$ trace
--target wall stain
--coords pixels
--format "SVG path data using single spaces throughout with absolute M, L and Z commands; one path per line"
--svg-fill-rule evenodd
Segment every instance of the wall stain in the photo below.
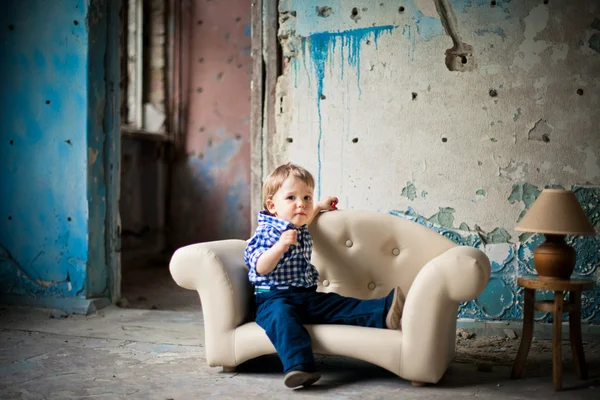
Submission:
M 415 200 L 417 197 L 416 189 L 413 183 L 411 182 L 407 182 L 407 184 L 402 190 L 401 196 L 408 198 L 411 201 Z
M 508 37 L 507 36 L 505 32 L 502 28 L 498 27 L 494 28 L 484 28 L 475 30 L 474 33 L 479 36 L 482 36 L 486 34 L 494 34 L 500 37 L 504 40 Z
M 521 115 L 521 108 L 518 108 L 516 113 L 514 113 L 513 120 L 514 121 L 516 122 L 520 117 Z
M 447 228 L 453 228 L 454 224 L 454 215 L 455 209 L 448 207 L 439 207 L 439 211 L 427 219 L 428 221 L 440 226 Z
M 541 192 L 537 187 L 528 183 L 522 184 L 514 184 L 510 195 L 507 200 L 512 204 L 516 202 L 521 202 L 525 205 L 525 209 L 521 213 L 518 218 L 517 223 L 522 219 L 526 212 L 535 201 Z
M 498 227 L 493 230 L 484 236 L 485 242 L 489 244 L 510 243 L 511 235 L 503 228 Z
M 464 222 L 462 222 L 459 227 L 459 230 L 465 231 L 469 231 L 471 230 L 469 226 Z

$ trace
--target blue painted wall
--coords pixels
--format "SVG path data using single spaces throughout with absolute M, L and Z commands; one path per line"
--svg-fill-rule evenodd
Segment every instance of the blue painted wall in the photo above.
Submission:
M 0 292 L 3 298 L 20 299 L 25 303 L 56 304 L 66 309 L 86 303 L 79 300 L 95 297 L 109 298 L 109 284 L 105 245 L 106 189 L 104 148 L 115 140 L 111 125 L 105 122 L 106 92 L 105 77 L 111 75 L 105 73 L 107 22 L 106 2 L 93 2 L 91 6 L 84 0 L 41 1 L 14 1 L 2 2 L 0 16 L 0 41 L 2 48 L 0 59 L 0 133 L 0 189 Z

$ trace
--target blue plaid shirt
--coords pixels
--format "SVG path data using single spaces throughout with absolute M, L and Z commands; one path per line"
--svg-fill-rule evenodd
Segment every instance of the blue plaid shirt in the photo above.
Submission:
M 258 215 L 258 226 L 253 236 L 246 247 L 244 260 L 249 269 L 249 280 L 254 285 L 278 286 L 283 285 L 301 287 L 309 287 L 317 285 L 318 279 L 318 273 L 316 269 L 310 262 L 311 258 L 313 241 L 306 225 L 296 228 L 293 224 L 261 211 Z M 283 255 L 273 271 L 264 275 L 259 275 L 256 270 L 257 260 L 262 254 L 276 244 L 282 233 L 290 229 L 297 229 L 297 239 L 298 245 L 292 245 Z

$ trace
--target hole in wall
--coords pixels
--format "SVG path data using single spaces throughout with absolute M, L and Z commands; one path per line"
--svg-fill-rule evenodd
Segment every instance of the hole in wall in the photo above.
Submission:
M 45 104 L 49 105 L 50 103 L 51 105 L 51 101 L 50 100 L 46 100 Z
M 198 25 L 202 25 L 203 24 L 203 20 L 198 20 L 197 23 Z
M 412 98 L 412 100 L 416 100 L 418 95 L 416 92 L 412 92 L 411 94 Z
M 10 24 L 9 26 L 8 24 L 8 28 L 10 31 L 14 31 L 15 29 L 14 25 Z
M 368 39 L 366 42 L 367 45 L 370 45 L 371 43 L 370 39 L 369 41 Z
M 354 7 L 352 10 L 351 15 L 352 17 L 356 17 L 357 16 L 359 12 L 357 7 Z
M 490 7 L 495 7 L 497 4 L 496 0 L 491 0 L 490 5 L 492 6 Z
M 446 137 L 443 137 L 441 138 L 442 142 L 446 143 L 448 140 Z
M 14 143 L 13 139 L 12 141 L 11 139 L 9 143 L 11 144 L 9 145 L 11 145 L 15 144 Z
M 405 7 L 401 6 L 399 8 L 399 13 L 404 13 L 405 9 Z
M 241 17 L 237 17 L 235 21 L 238 22 L 242 21 L 241 20 Z
M 463 55 L 462 57 L 461 55 L 461 62 L 462 64 L 466 64 L 468 62 L 467 57 Z
M 321 100 L 325 100 L 326 98 L 327 97 L 323 94 L 321 94 L 320 97 Z
M 498 94 L 496 90 L 494 89 L 490 89 L 489 92 L 489 96 L 492 97 L 497 97 Z
M 547 134 L 543 134 L 542 137 L 542 141 L 546 143 L 550 142 L 550 139 L 548 135 Z
M 577 93 L 578 95 L 582 96 L 584 92 L 583 89 L 579 88 L 578 90 L 577 88 Z
M 12 220 L 12 216 L 8 216 L 8 219 L 9 221 Z
M 327 6 L 317 6 L 315 9 L 317 16 L 323 18 L 327 18 L 332 14 L 333 10 L 331 7 Z
M 353 143 L 357 143 L 358 142 L 358 138 L 353 138 L 352 141 Z
M 549 0 L 544 0 L 543 3 L 547 5 L 549 2 Z
M 69 221 L 72 221 L 72 219 L 73 218 L 69 217 L 68 216 L 67 221 L 71 222 Z
M 287 139 L 286 137 L 286 141 L 289 143 L 292 143 L 293 142 L 293 138 L 289 137 Z
M 204 61 L 204 57 L 200 57 L 198 60 L 199 63 L 203 63 Z
M 76 26 L 80 23 L 76 20 L 73 21 L 74 25 L 76 25 Z
M 203 88 L 201 87 L 199 87 L 196 89 L 197 93 L 202 93 L 203 92 Z

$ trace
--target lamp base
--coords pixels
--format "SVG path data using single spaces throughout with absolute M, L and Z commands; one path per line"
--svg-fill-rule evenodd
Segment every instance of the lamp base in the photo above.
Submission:
M 539 246 L 534 251 L 534 265 L 540 279 L 551 280 L 568 280 L 574 270 L 576 259 L 576 251 L 564 241 L 565 235 L 552 235 L 546 234 L 546 241 Z

